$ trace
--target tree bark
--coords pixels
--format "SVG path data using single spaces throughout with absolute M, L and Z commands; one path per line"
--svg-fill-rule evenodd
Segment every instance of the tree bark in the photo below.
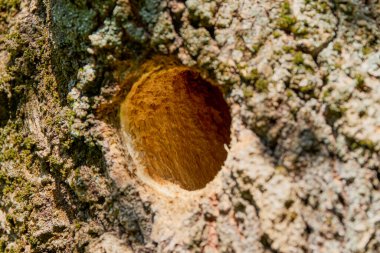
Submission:
M 282 252 L 380 252 L 380 91 L 380 4 L 378 0 L 361 1 L 303 0 L 275 1 L 253 0 L 75 0 L 0 0 L 0 252 Z M 139 97 L 149 104 L 136 100 L 124 120 L 120 110 L 122 103 L 149 83 L 150 87 Z

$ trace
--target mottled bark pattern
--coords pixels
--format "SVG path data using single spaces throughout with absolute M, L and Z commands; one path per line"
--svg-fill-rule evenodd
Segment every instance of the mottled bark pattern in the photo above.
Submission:
M 365 252 L 376 253 L 380 251 L 380 52 L 380 2 L 376 0 L 283 0 L 279 1 L 257 0 L 75 0 L 0 0 L 0 252 L 276 252 L 280 253 L 309 252 Z M 225 163 L 212 181 L 197 191 L 151 185 L 141 178 L 120 122 L 120 106 L 136 82 L 145 74 L 159 70 L 143 65 L 154 58 L 157 65 L 184 66 L 200 73 L 203 79 L 221 86 L 231 114 L 230 142 Z

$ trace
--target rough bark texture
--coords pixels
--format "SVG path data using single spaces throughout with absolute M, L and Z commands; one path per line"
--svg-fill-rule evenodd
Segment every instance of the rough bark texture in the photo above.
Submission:
M 380 2 L 376 0 L 292 0 L 286 1 L 248 0 L 0 0 L 0 252 L 269 252 L 380 252 Z M 217 176 L 203 189 L 192 191 L 148 181 L 138 176 L 138 168 L 127 148 L 129 142 L 123 136 L 118 109 L 134 83 L 154 68 L 160 69 L 168 64 L 188 66 L 201 73 L 204 78 L 220 85 L 230 108 L 232 120 L 227 159 Z M 149 67 L 143 64 L 152 59 L 155 63 Z

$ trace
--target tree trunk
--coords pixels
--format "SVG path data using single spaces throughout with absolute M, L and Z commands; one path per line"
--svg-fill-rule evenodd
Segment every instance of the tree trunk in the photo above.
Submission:
M 283 1 L 248 0 L 0 0 L 0 252 L 274 252 L 278 253 L 311 252 L 380 252 L 380 11 L 380 1 L 295 0 Z

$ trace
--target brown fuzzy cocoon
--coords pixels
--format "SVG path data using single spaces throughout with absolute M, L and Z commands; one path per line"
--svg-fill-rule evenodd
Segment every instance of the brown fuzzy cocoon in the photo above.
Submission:
M 142 76 L 133 86 L 122 105 L 120 115 L 123 127 L 133 149 L 134 156 L 138 158 L 138 162 L 153 179 L 161 183 L 168 181 L 174 183 L 187 190 L 194 190 L 202 188 L 213 179 L 222 166 L 227 155 L 224 145 L 230 143 L 230 132 L 231 116 L 227 105 L 220 90 L 205 80 L 195 71 L 186 67 L 171 67 L 167 69 L 156 70 Z

